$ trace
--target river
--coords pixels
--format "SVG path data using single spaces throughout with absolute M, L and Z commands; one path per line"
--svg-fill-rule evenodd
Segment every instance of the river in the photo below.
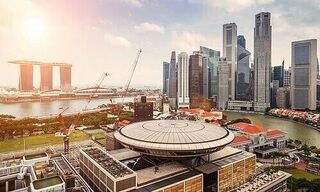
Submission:
M 297 139 L 308 145 L 312 146 L 313 145 L 319 147 L 320 147 L 320 132 L 306 125 L 305 125 L 288 120 L 278 118 L 265 115 L 253 114 L 244 113 L 230 112 L 222 112 L 227 116 L 229 121 L 230 120 L 240 118 L 247 118 L 251 120 L 253 124 L 256 124 L 264 127 L 268 129 L 277 129 L 288 132 L 289 139 L 290 138 L 294 140 Z
M 53 101 L 35 102 L 22 103 L 6 104 L 0 104 L 0 114 L 7 114 L 12 115 L 18 118 L 33 116 L 45 116 L 53 114 L 58 114 L 63 111 L 64 108 L 70 107 L 64 112 L 69 113 L 76 112 L 80 111 L 85 108 L 88 102 L 88 99 L 81 99 L 79 100 L 57 100 Z M 110 100 L 106 98 L 101 99 L 97 98 L 92 99 L 87 108 L 88 109 L 92 109 L 97 107 L 102 104 L 110 103 Z M 123 101 L 126 102 L 133 102 L 134 97 L 128 97 L 123 99 L 121 98 L 113 98 L 113 102 L 120 103 Z

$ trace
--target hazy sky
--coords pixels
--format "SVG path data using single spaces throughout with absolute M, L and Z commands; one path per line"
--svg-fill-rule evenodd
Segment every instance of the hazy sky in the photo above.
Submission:
M 111 75 L 105 80 L 104 85 L 124 85 L 128 77 L 128 73 L 139 48 L 143 51 L 132 81 L 132 85 L 162 85 L 162 61 L 169 61 L 171 50 L 184 51 L 191 53 L 201 45 L 218 50 L 222 50 L 222 24 L 234 22 L 238 25 L 238 34 L 242 34 L 246 37 L 248 50 L 253 53 L 253 40 L 254 14 L 263 11 L 271 11 L 273 32 L 272 47 L 272 65 L 278 65 L 285 59 L 287 68 L 290 64 L 291 41 L 313 38 L 320 39 L 320 5 L 319 0 L 0 0 L 0 85 L 18 86 L 18 66 L 9 64 L 8 61 L 21 59 L 54 62 L 65 62 L 73 64 L 73 76 L 72 80 L 74 85 L 92 85 L 96 83 L 103 72 L 107 72 Z M 35 67 L 35 86 L 39 85 L 39 69 Z M 58 70 L 54 70 L 55 85 L 58 85 Z

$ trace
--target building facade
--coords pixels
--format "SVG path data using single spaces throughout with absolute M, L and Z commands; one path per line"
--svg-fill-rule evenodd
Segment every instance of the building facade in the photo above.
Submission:
M 177 73 L 178 72 L 178 95 L 178 108 L 186 107 L 189 108 L 190 99 L 189 96 L 189 58 L 187 53 L 185 52 L 183 52 L 178 55 Z
M 236 87 L 236 83 L 237 63 L 237 26 L 234 22 L 229 24 L 224 24 L 223 27 L 223 57 L 225 57 L 230 69 L 228 87 L 229 87 L 228 92 L 228 98 L 230 98 L 235 101 Z
M 291 67 L 288 68 L 290 69 L 284 69 L 284 75 L 283 86 L 286 87 L 290 87 L 291 81 Z
M 167 95 L 168 97 L 169 78 L 169 68 L 170 64 L 167 62 L 163 62 L 163 94 Z
M 33 65 L 25 64 L 21 64 L 20 67 L 20 73 L 19 86 L 19 90 L 22 91 L 32 91 L 33 89 Z
M 244 36 L 242 35 L 238 35 L 237 38 L 237 42 L 238 46 L 240 46 L 246 49 L 246 40 Z
M 276 66 L 273 67 L 273 79 L 271 80 L 278 80 L 279 82 L 279 87 L 283 87 L 284 77 L 284 62 L 283 60 L 282 65 Z
M 226 109 L 228 100 L 229 100 L 229 76 L 230 70 L 229 66 L 230 66 L 226 60 L 226 58 L 220 58 L 219 62 L 218 71 L 218 104 L 217 102 L 218 109 Z
M 206 78 L 207 74 L 205 74 L 205 71 L 207 71 L 207 67 L 206 58 L 199 52 L 194 52 L 194 54 L 190 55 L 189 60 L 189 90 L 190 104 L 190 108 L 197 108 L 201 107 L 199 106 L 203 98 L 207 98 L 206 95 L 206 91 L 205 87 L 207 86 L 207 82 L 204 82 L 209 78 Z
M 40 90 L 43 91 L 51 91 L 53 88 L 53 69 L 52 65 L 46 65 L 44 64 L 40 66 L 41 75 Z
M 238 44 L 237 51 L 237 67 L 236 92 L 236 100 L 241 100 L 246 101 L 250 100 L 250 69 L 249 65 L 251 53 L 243 47 L 239 45 Z
M 176 61 L 176 55 L 175 51 L 172 51 L 171 56 L 170 64 L 169 69 L 169 90 L 168 95 L 170 103 L 170 106 L 175 108 L 176 106 L 177 100 L 177 78 Z
M 270 23 L 271 21 L 271 14 L 268 12 L 261 12 L 255 16 L 254 40 L 254 94 L 255 110 L 260 111 L 264 111 L 268 107 L 270 107 L 270 94 L 271 72 L 271 50 L 272 28 Z
M 70 91 L 72 90 L 71 79 L 72 81 L 71 76 L 72 78 L 71 73 L 71 67 L 73 66 L 69 65 L 64 65 L 60 66 L 60 89 L 63 91 Z
M 208 97 L 211 98 L 216 99 L 218 95 L 218 65 L 220 56 L 220 52 L 218 51 L 216 51 L 206 47 L 200 46 L 200 52 L 205 55 L 208 59 Z
M 292 72 L 291 79 L 291 109 L 303 109 L 316 110 L 316 104 L 317 74 L 317 39 L 312 39 L 310 40 L 305 40 L 292 42 L 291 63 L 291 68 Z

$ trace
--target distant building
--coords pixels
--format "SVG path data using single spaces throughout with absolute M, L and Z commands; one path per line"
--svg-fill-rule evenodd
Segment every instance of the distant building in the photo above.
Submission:
M 225 57 L 230 69 L 228 86 L 229 87 L 228 92 L 228 98 L 235 100 L 236 88 L 236 83 L 237 63 L 237 26 L 234 22 L 229 24 L 224 24 L 223 27 L 223 57 Z
M 72 90 L 71 79 L 72 75 L 71 77 L 71 67 L 73 66 L 69 65 L 61 65 L 60 68 L 60 89 L 63 91 L 70 91 Z
M 218 95 L 218 65 L 220 56 L 220 52 L 218 51 L 212 50 L 212 49 L 201 46 L 200 47 L 200 52 L 205 55 L 208 59 L 208 97 L 213 99 L 216 100 Z
M 276 107 L 276 95 L 277 91 L 279 88 L 279 81 L 277 80 L 273 80 L 271 84 L 272 85 L 271 90 L 271 101 L 270 105 L 272 108 Z
M 290 89 L 286 87 L 281 87 L 277 90 L 276 95 L 276 107 L 279 108 L 285 108 L 283 109 L 289 108 L 290 100 Z
M 229 76 L 230 70 L 229 65 L 225 58 L 220 58 L 219 62 L 218 71 L 218 104 L 217 102 L 218 109 L 226 109 L 227 102 L 230 98 L 229 97 L 229 88 L 230 90 L 229 83 Z
M 288 68 L 290 69 L 284 69 L 284 75 L 283 86 L 286 87 L 290 87 L 291 83 L 291 67 Z
M 315 110 L 316 106 L 317 78 L 317 39 L 312 39 L 310 40 L 305 40 L 292 42 L 291 68 L 292 72 L 291 81 L 291 92 L 290 90 L 291 98 L 291 109 L 298 109 L 305 110 L 303 109 Z
M 147 100 L 146 96 L 141 96 L 141 102 L 135 102 L 134 105 L 134 121 L 137 122 L 149 120 L 152 120 L 153 118 L 153 103 L 151 102 L 147 102 Z
M 174 108 L 176 108 L 177 100 L 177 78 L 176 61 L 176 55 L 175 51 L 172 51 L 171 55 L 171 59 L 169 69 L 169 88 L 168 97 L 170 102 L 170 106 Z
M 255 111 L 265 111 L 270 105 L 270 94 L 271 72 L 271 50 L 272 28 L 270 24 L 271 16 L 270 12 L 261 12 L 255 16 L 254 40 L 254 93 Z
M 169 80 L 169 70 L 170 64 L 167 62 L 163 62 L 163 94 L 166 94 L 168 96 Z
M 178 108 L 182 108 L 185 107 L 189 108 L 190 99 L 189 96 L 189 58 L 187 53 L 183 52 L 178 55 L 178 62 L 177 66 L 178 78 Z
M 190 104 L 190 108 L 199 108 L 200 102 L 203 98 L 207 98 L 207 90 L 206 88 L 208 84 L 208 82 L 204 82 L 208 80 L 208 78 L 204 76 L 208 76 L 207 71 L 208 71 L 206 57 L 205 57 L 199 52 L 194 52 L 194 54 L 190 55 L 189 62 L 189 90 Z
M 42 91 L 51 91 L 53 88 L 53 69 L 52 65 L 51 65 L 44 64 L 40 65 L 40 72 L 41 76 L 40 89 Z
M 255 153 L 261 157 L 269 157 L 272 152 L 276 152 L 280 149 L 285 148 L 289 139 L 287 135 L 288 133 L 278 130 L 266 130 L 262 127 L 256 125 L 240 122 L 241 123 L 236 123 L 228 126 L 228 129 L 232 131 L 235 135 L 235 138 L 230 146 L 251 152 Z
M 244 36 L 242 35 L 238 35 L 237 38 L 237 42 L 238 46 L 240 46 L 244 48 L 245 50 L 246 48 L 246 40 Z
M 20 73 L 19 86 L 19 90 L 22 91 L 32 91 L 33 89 L 33 65 L 25 64 L 21 64 L 20 67 Z
M 251 53 L 240 45 L 238 45 L 237 50 L 237 75 L 236 80 L 237 84 L 236 89 L 236 100 L 246 100 L 246 101 L 250 100 L 250 66 L 249 68 L 250 57 Z
M 278 80 L 279 82 L 279 87 L 283 87 L 284 81 L 284 62 L 283 60 L 282 65 L 276 66 L 273 67 L 273 79 L 271 80 Z

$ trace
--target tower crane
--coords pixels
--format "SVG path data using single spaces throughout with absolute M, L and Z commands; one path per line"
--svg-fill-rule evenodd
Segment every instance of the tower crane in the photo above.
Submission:
M 68 109 L 71 107 L 68 107 L 62 111 L 58 116 L 62 129 L 61 129 L 60 133 L 56 134 L 56 136 L 60 136 L 63 137 L 64 145 L 64 154 L 68 154 L 69 152 L 69 138 L 70 134 L 74 131 L 75 127 L 78 123 L 80 119 L 81 111 L 78 112 L 78 113 L 74 118 L 72 123 L 68 129 L 65 123 L 65 120 L 62 114 Z M 87 110 L 88 106 L 92 100 L 92 99 L 97 92 L 105 78 L 110 75 L 107 73 L 103 73 L 100 79 L 97 84 L 96 83 L 95 89 L 89 97 L 88 101 L 83 110 L 82 111 L 83 111 Z
M 127 96 L 128 92 L 131 82 L 132 78 L 136 68 L 138 62 L 141 54 L 142 53 L 142 49 L 139 49 L 136 57 L 131 67 L 130 71 L 129 76 L 125 85 L 124 89 L 124 93 L 122 95 L 121 93 L 122 100 L 121 105 L 119 107 L 118 113 L 117 115 L 118 117 L 116 121 L 115 126 L 114 128 L 116 129 L 118 125 L 119 117 L 120 114 L 122 110 L 124 99 L 125 96 Z

